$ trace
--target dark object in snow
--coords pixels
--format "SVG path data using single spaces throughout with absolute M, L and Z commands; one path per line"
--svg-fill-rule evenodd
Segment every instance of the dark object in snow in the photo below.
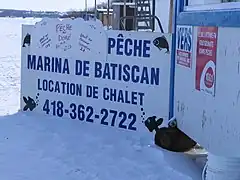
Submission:
M 191 150 L 197 143 L 180 130 L 178 128 L 168 127 L 162 127 L 157 130 L 155 136 L 155 143 L 156 145 L 161 147 L 164 149 L 175 152 L 186 152 Z
M 168 127 L 164 127 L 160 128 L 158 126 L 162 125 L 163 119 L 161 118 L 157 120 L 156 121 L 156 116 L 151 116 L 153 117 L 150 117 L 144 122 L 149 131 L 152 132 L 154 129 L 156 132 L 154 140 L 154 141 L 156 145 L 164 149 L 174 152 L 186 152 L 192 149 L 197 143 L 189 137 L 179 129 L 177 128 L 177 124 L 175 120 L 174 121 L 169 123 Z

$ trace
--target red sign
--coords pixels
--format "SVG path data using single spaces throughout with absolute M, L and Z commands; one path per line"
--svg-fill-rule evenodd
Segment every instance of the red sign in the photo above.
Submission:
M 196 81 L 195 88 L 200 91 L 203 91 L 214 96 L 215 96 L 216 71 L 216 64 L 217 44 L 218 28 L 216 27 L 198 27 L 197 38 L 197 42 L 196 63 Z

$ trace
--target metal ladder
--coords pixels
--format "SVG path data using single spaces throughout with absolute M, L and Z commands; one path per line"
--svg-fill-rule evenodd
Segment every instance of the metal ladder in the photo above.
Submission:
M 153 21 L 151 11 L 151 0 L 135 0 L 136 7 L 135 16 L 137 17 L 135 23 L 136 23 L 135 26 L 137 31 L 142 30 L 152 30 L 154 25 L 153 26 Z

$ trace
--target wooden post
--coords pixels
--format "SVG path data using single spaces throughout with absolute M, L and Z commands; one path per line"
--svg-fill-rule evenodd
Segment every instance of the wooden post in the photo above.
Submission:
M 88 0 L 85 0 L 85 17 L 86 15 L 85 20 L 87 20 L 88 10 Z
M 126 0 L 124 0 L 123 13 L 123 17 L 126 17 Z M 124 18 L 124 30 L 126 30 L 126 18 Z
M 109 29 L 110 20 L 109 22 L 110 11 L 109 13 L 110 9 L 110 0 L 108 0 L 107 3 L 107 27 L 108 31 Z
M 175 0 L 170 0 L 169 13 L 169 22 L 168 29 L 168 33 L 172 33 L 172 24 L 173 12 L 173 7 L 174 9 L 173 5 L 173 1 Z
M 94 11 L 95 17 L 95 22 L 97 18 L 97 0 L 95 0 L 94 3 L 94 7 L 95 7 Z

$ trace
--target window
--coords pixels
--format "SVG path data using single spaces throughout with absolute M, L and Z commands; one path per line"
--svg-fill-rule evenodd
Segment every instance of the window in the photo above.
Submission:
M 226 9 L 233 9 L 240 8 L 240 0 L 185 0 L 185 5 L 186 3 L 185 9 L 186 11 L 199 10 L 209 10 Z

